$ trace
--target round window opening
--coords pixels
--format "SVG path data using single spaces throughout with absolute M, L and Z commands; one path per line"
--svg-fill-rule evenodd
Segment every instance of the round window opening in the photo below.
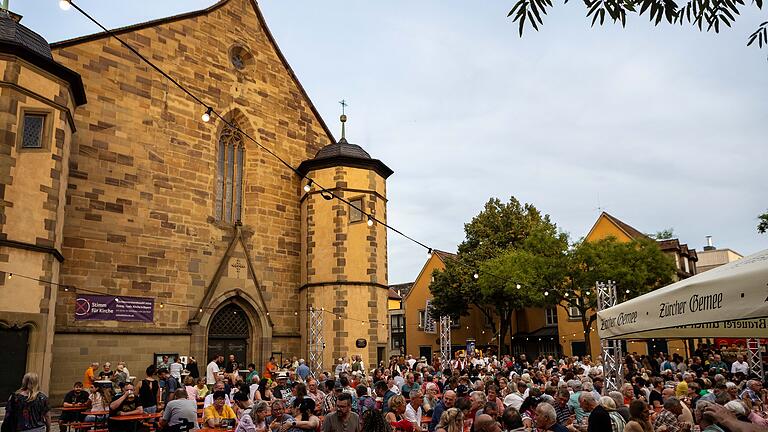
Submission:
M 244 48 L 239 46 L 236 46 L 231 49 L 230 54 L 230 59 L 232 64 L 237 70 L 241 70 L 245 69 L 248 64 L 251 57 L 250 53 Z

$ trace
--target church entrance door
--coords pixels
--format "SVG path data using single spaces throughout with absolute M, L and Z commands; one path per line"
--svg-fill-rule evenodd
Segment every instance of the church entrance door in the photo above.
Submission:
M 0 388 L 0 404 L 5 405 L 9 398 L 10 394 L 20 387 L 22 378 L 26 371 L 27 355 L 29 332 L 29 328 L 0 328 L 0 344 L 3 348 L 0 352 Z
M 222 354 L 225 358 L 225 365 L 230 354 L 234 355 L 240 369 L 245 369 L 248 360 L 248 346 L 250 335 L 250 323 L 248 318 L 242 308 L 235 304 L 227 304 L 218 311 L 211 320 L 208 331 L 208 359 L 212 358 L 215 354 Z

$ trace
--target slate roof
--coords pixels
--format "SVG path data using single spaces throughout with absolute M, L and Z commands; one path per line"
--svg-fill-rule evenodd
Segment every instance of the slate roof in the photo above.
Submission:
M 363 148 L 356 144 L 349 143 L 344 137 L 339 142 L 328 145 L 320 149 L 317 153 L 314 159 L 321 159 L 337 157 L 347 157 L 363 159 L 372 159 L 369 153 L 366 152 Z
M 390 290 L 389 299 L 401 299 L 406 296 L 411 289 L 414 283 L 413 282 L 404 283 L 389 285 L 389 292 Z
M 0 11 L 0 41 L 6 44 L 15 45 L 19 47 L 51 60 L 53 59 L 50 47 L 44 38 L 18 22 L 5 11 Z
M 79 74 L 54 61 L 49 44 L 43 37 L 19 23 L 21 16 L 4 10 L 0 10 L 0 53 L 18 57 L 56 76 L 69 83 L 76 105 L 84 105 L 87 101 L 82 81 Z

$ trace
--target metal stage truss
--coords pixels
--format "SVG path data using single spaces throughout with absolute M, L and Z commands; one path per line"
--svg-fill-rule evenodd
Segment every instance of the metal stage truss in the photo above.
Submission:
M 621 341 L 617 340 L 601 339 L 601 344 L 605 382 L 602 394 L 607 395 L 609 391 L 619 390 L 623 384 L 622 357 Z M 616 305 L 618 303 L 617 298 L 617 293 L 615 281 L 608 280 L 607 283 L 601 282 L 596 282 L 597 300 L 597 310 L 601 311 Z
M 443 370 L 450 368 L 451 354 L 451 320 L 449 316 L 440 317 L 439 328 L 440 356 L 441 366 Z
M 749 372 L 758 376 L 761 381 L 765 380 L 762 357 L 762 349 L 760 339 L 756 338 L 750 338 L 746 340 L 749 360 L 747 360 L 750 366 Z
M 313 377 L 317 378 L 323 370 L 323 355 L 325 344 L 323 333 L 323 322 L 324 312 L 323 310 L 310 307 L 308 319 L 309 331 L 309 362 L 310 372 Z

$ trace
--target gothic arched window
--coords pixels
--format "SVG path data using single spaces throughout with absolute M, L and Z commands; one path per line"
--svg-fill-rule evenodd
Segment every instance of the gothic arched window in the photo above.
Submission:
M 243 167 L 244 163 L 244 147 L 242 136 L 238 130 L 227 125 L 222 132 L 219 139 L 217 168 L 216 191 L 216 216 L 217 220 L 228 223 L 236 223 L 241 221 L 242 201 Z M 239 128 L 236 122 L 232 121 L 232 125 Z

